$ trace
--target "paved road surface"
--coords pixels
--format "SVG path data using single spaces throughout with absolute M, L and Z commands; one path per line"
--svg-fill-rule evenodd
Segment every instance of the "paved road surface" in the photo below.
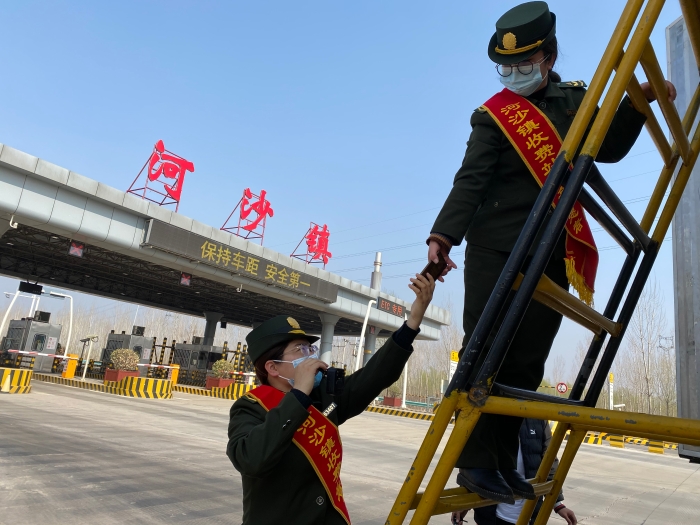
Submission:
M 225 456 L 229 401 L 175 393 L 174 400 L 146 400 L 125 398 L 34 381 L 32 394 L 0 396 L 0 525 L 239 524 L 241 516 L 241 479 Z M 638 449 L 615 450 L 605 446 L 583 445 L 565 485 L 566 504 L 576 510 L 580 523 L 588 525 L 621 525 L 700 524 L 700 468 L 673 455 L 657 456 Z M 353 525 L 382 524 L 428 426 L 426 422 L 366 413 L 342 426 L 345 457 L 342 475 Z M 431 519 L 431 524 L 448 524 L 445 516 Z M 562 525 L 564 521 L 553 515 L 548 523 Z

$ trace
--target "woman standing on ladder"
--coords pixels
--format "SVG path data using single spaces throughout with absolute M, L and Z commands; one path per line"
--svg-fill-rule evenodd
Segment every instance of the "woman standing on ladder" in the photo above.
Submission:
M 489 58 L 494 62 L 504 89 L 475 110 L 471 118 L 472 131 L 462 165 L 455 176 L 452 189 L 435 222 L 428 240 L 428 259 L 437 262 L 439 251 L 444 256 L 450 269 L 457 267 L 449 257 L 450 250 L 466 238 L 464 328 L 463 352 L 536 199 L 585 94 L 585 82 L 564 82 L 552 69 L 557 59 L 556 18 L 545 2 L 537 1 L 517 5 L 499 19 L 488 47 Z M 535 497 L 533 488 L 517 470 L 518 431 L 523 419 L 498 415 L 482 414 L 456 465 L 460 470 L 457 483 L 484 497 L 503 503 L 512 503 L 515 495 L 530 499 Z M 529 306 L 497 376 L 498 383 L 535 391 L 542 380 L 545 363 L 562 318 L 560 314 L 534 301 Z M 582 207 L 576 203 L 544 274 L 566 290 L 571 283 L 584 302 L 591 304 L 598 256 Z M 645 116 L 634 108 L 626 96 L 620 104 L 597 158 L 598 162 L 617 163 L 629 152 L 644 125 Z M 649 84 L 641 86 L 648 101 L 656 99 Z M 675 89 L 669 82 L 669 99 L 675 99 Z M 494 329 L 482 354 L 482 359 L 495 335 Z

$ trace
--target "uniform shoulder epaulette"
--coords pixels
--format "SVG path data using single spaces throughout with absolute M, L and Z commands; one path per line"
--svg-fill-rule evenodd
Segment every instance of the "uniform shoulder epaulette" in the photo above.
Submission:
M 258 401 L 255 397 L 250 395 L 246 393 L 246 394 L 241 397 L 241 399 L 244 399 L 252 403 L 258 403 Z
M 580 80 L 576 80 L 578 81 L 573 81 L 561 82 L 556 85 L 561 88 L 585 88 L 588 86 L 587 85 L 584 81 Z
M 484 106 L 480 106 L 473 111 L 475 112 L 482 113 L 486 113 L 486 108 Z

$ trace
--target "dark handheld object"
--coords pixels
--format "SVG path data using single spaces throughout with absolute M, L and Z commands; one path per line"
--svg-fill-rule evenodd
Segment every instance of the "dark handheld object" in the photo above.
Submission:
M 437 263 L 430 261 L 426 267 L 422 270 L 421 275 L 427 278 L 428 274 L 432 276 L 434 281 L 437 281 L 439 277 L 441 277 L 444 271 L 447 266 L 447 263 L 444 258 L 441 252 L 438 252 L 438 261 Z
M 345 377 L 345 370 L 337 368 L 329 367 L 323 374 L 326 378 L 326 390 L 327 394 L 334 395 L 339 395 L 343 392 Z

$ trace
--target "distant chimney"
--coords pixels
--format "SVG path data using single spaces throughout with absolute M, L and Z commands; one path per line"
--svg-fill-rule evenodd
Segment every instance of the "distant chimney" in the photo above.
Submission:
M 370 289 L 381 290 L 381 283 L 382 279 L 381 268 L 382 263 L 381 260 L 381 252 L 376 252 L 374 264 L 374 270 L 371 275 L 371 282 Z

